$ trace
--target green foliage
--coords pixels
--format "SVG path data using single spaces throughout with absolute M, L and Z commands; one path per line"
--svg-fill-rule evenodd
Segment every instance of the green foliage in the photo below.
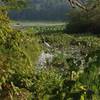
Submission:
M 38 53 L 40 52 L 39 44 L 38 43 L 38 39 L 35 38 L 33 34 L 29 33 L 13 31 L 9 33 L 7 32 L 6 34 L 5 32 L 1 33 L 1 37 L 2 37 L 0 41 L 1 41 L 0 45 L 1 44 L 0 52 L 1 56 L 5 55 L 5 60 L 6 58 L 9 67 L 16 72 L 20 74 L 24 74 L 28 75 L 32 73 L 34 68 L 33 66 L 35 65 L 38 57 Z M 7 59 L 6 57 L 7 55 Z
M 38 38 L 30 31 L 23 31 L 23 32 L 19 30 L 13 29 L 10 25 L 10 21 L 6 13 L 6 9 L 4 9 L 4 13 L 2 9 L 0 9 L 0 99 L 5 100 L 11 100 L 19 98 L 19 100 L 24 99 L 24 98 L 29 100 L 28 98 L 30 97 L 31 99 L 31 93 L 27 90 L 30 85 L 31 85 L 31 81 L 27 78 L 29 78 L 35 75 L 34 74 L 35 67 L 37 63 L 38 57 L 40 53 L 41 49 L 41 47 L 39 43 Z M 18 92 L 16 95 L 16 88 L 17 88 Z M 24 86 L 28 88 L 25 89 Z M 24 89 L 22 89 L 23 87 Z
M 52 64 L 50 65 L 54 67 L 52 68 L 57 68 L 66 78 L 72 80 L 76 80 L 75 83 L 75 87 L 72 87 L 74 93 L 78 95 L 77 93 L 77 89 L 78 91 L 78 93 L 82 90 L 78 90 L 78 88 L 80 87 L 80 85 L 84 87 L 85 85 L 85 93 L 84 92 L 80 92 L 83 93 L 79 96 L 77 97 L 84 98 L 86 100 L 92 98 L 94 100 L 98 100 L 100 98 L 99 95 L 99 82 L 100 64 L 100 41 L 99 37 L 92 36 L 90 35 L 85 36 L 79 35 L 81 36 L 77 35 L 57 34 L 46 34 L 46 35 L 42 35 L 42 40 L 43 39 L 52 46 L 53 50 L 54 48 L 53 52 L 55 55 Z M 91 96 L 89 95 L 92 94 L 94 94 L 95 92 L 95 95 Z M 71 92 L 75 97 L 77 95 L 75 95 Z M 84 94 L 86 93 L 86 95 Z M 66 98 L 68 98 L 67 96 Z M 80 98 L 79 100 L 81 100 Z M 43 37 L 44 36 L 44 39 Z M 64 77 L 63 78 L 64 80 Z M 66 85 L 67 87 L 67 84 Z M 69 87 L 69 84 L 68 85 Z
M 34 99 L 34 100 L 37 99 L 41 100 L 41 99 L 45 100 L 49 100 L 52 96 L 52 100 L 55 96 L 57 96 L 60 89 L 61 89 L 62 81 L 63 83 L 63 78 L 61 74 L 56 70 L 52 68 L 48 69 L 43 69 L 37 72 L 35 79 L 34 77 L 32 89 L 34 96 L 33 95 Z
M 35 26 L 33 27 L 32 25 L 32 29 L 36 31 L 36 33 L 42 34 L 46 34 L 55 33 L 53 34 L 57 33 L 64 32 L 65 28 L 65 25 L 51 25 L 53 26 L 49 25 L 51 26 L 46 25 L 43 25 L 39 26 Z
M 42 41 L 46 41 L 48 43 L 54 48 L 63 49 L 67 47 L 67 44 L 68 46 L 70 42 L 74 37 L 70 35 L 61 33 L 55 33 L 53 34 L 41 34 L 39 35 Z
M 80 9 L 75 9 L 71 11 L 68 15 L 69 17 L 69 23 L 66 27 L 66 31 L 70 33 L 82 33 L 87 32 L 98 33 L 99 35 L 100 29 L 99 30 L 100 25 L 100 21 L 99 23 L 100 16 L 99 18 L 100 14 L 100 9 L 99 11 L 100 7 L 100 3 L 99 3 L 100 1 L 98 0 L 94 0 L 90 1 L 92 0 L 87 0 L 86 5 L 87 9 L 88 9 L 87 11 L 83 11 Z
M 9 21 L 10 21 L 5 12 L 7 10 L 0 10 L 0 64 L 0 99 L 5 100 L 59 100 L 99 100 L 100 98 L 100 84 L 99 86 L 100 80 L 100 41 L 99 37 L 89 36 L 82 36 L 63 34 L 37 34 L 37 36 L 30 31 L 31 30 L 27 31 L 25 30 L 21 31 L 16 29 L 14 29 L 10 26 Z M 36 66 L 41 49 L 40 42 L 42 45 L 44 41 L 45 41 L 50 44 L 52 48 L 51 52 L 54 54 L 54 58 L 52 63 L 46 68 L 41 68 L 37 70 Z M 42 48 L 46 50 L 46 47 Z
M 1 7 L 7 9 L 5 10 L 12 9 L 19 8 L 17 9 L 25 7 L 26 3 L 25 5 L 25 0 L 1 0 L 0 3 L 1 3 Z

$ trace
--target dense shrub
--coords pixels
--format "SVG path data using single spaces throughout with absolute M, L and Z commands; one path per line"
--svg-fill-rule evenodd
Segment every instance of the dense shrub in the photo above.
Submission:
M 17 100 L 26 99 L 30 100 L 27 98 L 31 97 L 31 93 L 27 90 L 30 86 L 30 83 L 28 82 L 31 82 L 29 78 L 34 76 L 34 73 L 35 67 L 37 63 L 39 54 L 41 50 L 41 46 L 40 45 L 37 37 L 30 31 L 23 31 L 23 32 L 19 30 L 13 29 L 10 25 L 10 21 L 5 12 L 5 9 L 4 12 L 0 9 L 0 99 L 5 100 L 11 100 L 11 98 L 13 98 L 12 100 L 17 98 Z M 16 92 L 17 90 L 17 94 Z M 23 88 L 25 89 L 22 89 Z
M 30 33 L 26 33 L 22 32 L 14 31 L 7 33 L 9 32 L 5 32 L 3 31 L 0 35 L 1 35 L 0 44 L 1 44 L 0 53 L 2 58 L 0 59 L 4 61 L 1 62 L 4 62 L 5 64 L 5 65 L 3 64 L 2 67 L 3 65 L 5 69 L 6 67 L 6 62 L 8 67 L 9 65 L 10 69 L 10 70 L 14 70 L 14 72 L 19 72 L 17 73 L 29 75 L 33 70 L 31 69 L 35 69 L 33 67 L 36 63 L 38 56 L 39 51 L 40 53 L 40 48 L 38 42 L 38 38 L 37 40 L 35 36 L 34 38 L 34 35 Z M 4 57 L 4 60 L 3 59 Z
M 77 35 L 57 34 L 52 34 L 50 35 L 44 35 L 43 34 L 44 38 L 42 36 L 42 39 L 46 40 L 51 46 L 54 49 L 52 53 L 56 54 L 55 55 L 53 59 L 51 66 L 53 66 L 53 68 L 57 68 L 62 74 L 63 72 L 63 80 L 65 76 L 65 78 L 70 79 L 76 80 L 75 84 L 76 88 L 77 89 L 75 89 L 73 85 L 73 87 L 74 93 L 78 93 L 75 90 L 79 90 L 78 89 L 82 84 L 82 86 L 86 88 L 84 89 L 88 92 L 85 93 L 88 95 L 87 97 L 82 91 L 81 98 L 83 94 L 84 96 L 82 97 L 86 99 L 85 100 L 92 98 L 94 100 L 98 100 L 100 97 L 99 98 L 100 89 L 99 91 L 100 86 L 99 84 L 100 78 L 99 80 L 100 74 L 99 75 L 100 69 L 100 41 L 99 37 L 89 35 L 83 36 L 85 35 Z M 91 94 L 93 94 L 93 96 L 89 96 Z M 67 83 L 66 86 L 67 88 Z M 77 100 L 79 99 L 74 99 Z M 68 98 L 67 96 L 66 98 Z M 69 84 L 68 85 L 69 87 Z M 79 91 L 78 92 L 79 94 Z

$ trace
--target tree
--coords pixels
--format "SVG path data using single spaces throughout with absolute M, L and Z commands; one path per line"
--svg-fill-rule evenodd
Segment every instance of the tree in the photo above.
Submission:
M 98 0 L 88 0 L 86 3 L 86 5 L 87 11 L 82 11 L 81 9 L 77 9 L 71 10 L 71 12 L 69 14 L 69 24 L 67 26 L 67 31 L 73 33 L 82 33 L 86 32 L 99 33 L 100 31 L 100 27 L 99 29 L 100 25 L 100 9 L 99 11 L 100 7 L 100 3 L 99 3 L 100 1 Z
M 77 6 L 85 10 L 86 10 L 86 7 L 82 4 L 80 0 L 68 0 L 70 4 L 73 8 L 77 7 Z
M 0 6 L 2 7 L 6 7 L 6 9 L 17 8 L 25 6 L 25 0 L 0 0 L 0 4 L 2 4 Z

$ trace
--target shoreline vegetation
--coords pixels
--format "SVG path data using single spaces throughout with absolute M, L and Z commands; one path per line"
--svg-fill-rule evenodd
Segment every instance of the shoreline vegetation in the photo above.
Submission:
M 7 11 L 12 9 L 16 10 L 25 7 L 25 3 L 21 0 L 1 0 L 0 11 L 0 100 L 100 100 L 100 3 L 98 3 L 98 0 L 87 0 L 85 6 L 89 11 L 83 11 L 82 6 L 78 5 L 81 4 L 75 0 L 73 0 L 77 2 L 75 3 L 70 1 L 73 8 L 75 4 L 75 9 L 70 9 L 69 15 L 69 19 L 64 22 L 46 22 L 20 21 L 22 20 L 17 21 L 11 20 L 7 15 Z M 56 9 L 56 0 L 43 0 L 42 4 L 37 6 L 37 10 L 44 6 L 43 2 L 50 4 L 47 5 L 45 4 L 48 8 L 53 4 Z M 41 0 L 36 0 L 38 4 Z M 58 0 L 60 5 L 61 0 Z M 20 16 L 15 16 L 18 17 Z

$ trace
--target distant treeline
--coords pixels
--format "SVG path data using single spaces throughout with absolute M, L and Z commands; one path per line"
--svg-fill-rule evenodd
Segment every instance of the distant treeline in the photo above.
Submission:
M 58 21 L 65 20 L 66 18 L 66 14 L 68 11 L 68 7 L 66 1 L 67 0 L 29 0 L 27 3 L 27 7 L 24 9 L 18 11 L 14 11 L 14 10 L 10 12 L 9 13 L 9 14 L 12 19 L 21 20 L 53 20 Z

